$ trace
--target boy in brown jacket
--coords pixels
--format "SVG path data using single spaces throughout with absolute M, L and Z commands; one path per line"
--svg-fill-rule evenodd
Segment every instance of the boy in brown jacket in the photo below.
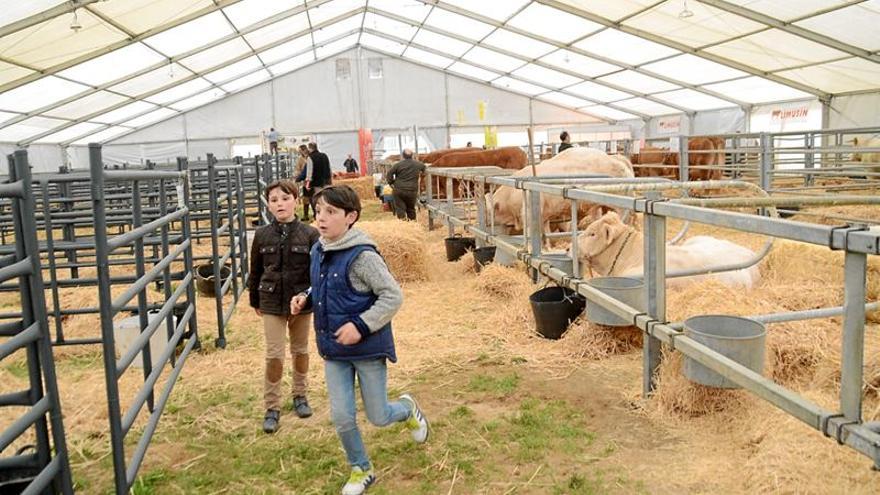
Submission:
M 319 240 L 319 232 L 313 227 L 300 222 L 295 213 L 297 200 L 296 185 L 288 180 L 280 180 L 269 185 L 266 189 L 268 207 L 274 219 L 270 224 L 257 229 L 251 249 L 251 262 L 248 286 L 251 305 L 263 320 L 266 343 L 266 360 L 264 390 L 265 413 L 263 427 L 265 433 L 273 433 L 278 430 L 282 400 L 281 384 L 283 375 L 285 351 L 285 333 L 289 334 L 290 350 L 293 360 L 293 408 L 298 417 L 305 418 L 312 415 L 306 396 L 308 388 L 307 379 L 309 365 L 308 342 L 311 314 L 290 315 L 290 302 L 293 296 L 307 289 L 310 285 L 309 268 L 311 247 Z

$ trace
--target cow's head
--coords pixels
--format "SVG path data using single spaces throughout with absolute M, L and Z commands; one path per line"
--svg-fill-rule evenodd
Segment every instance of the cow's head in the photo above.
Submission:
M 604 252 L 619 236 L 624 234 L 628 228 L 621 220 L 619 216 L 616 212 L 612 211 L 603 215 L 597 220 L 591 223 L 584 232 L 582 232 L 578 238 L 578 245 L 579 257 L 586 260 L 592 259 Z
M 522 226 L 519 218 L 512 214 L 511 208 L 507 208 L 500 202 L 495 202 L 492 192 L 485 195 L 487 211 L 491 211 L 494 218 L 494 222 L 501 232 L 507 235 L 511 235 L 522 232 Z

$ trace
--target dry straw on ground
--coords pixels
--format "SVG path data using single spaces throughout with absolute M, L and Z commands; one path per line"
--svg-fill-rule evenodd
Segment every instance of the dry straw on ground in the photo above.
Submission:
M 333 181 L 334 185 L 346 185 L 352 188 L 357 194 L 362 201 L 367 200 L 371 200 L 376 198 L 373 177 L 358 177 L 360 178 L 348 179 L 338 179 Z
M 394 219 L 365 222 L 356 225 L 369 234 L 371 238 L 375 241 L 391 272 L 400 283 L 406 282 L 423 281 L 428 278 L 428 262 L 423 250 L 426 240 L 425 231 L 415 222 L 407 222 Z

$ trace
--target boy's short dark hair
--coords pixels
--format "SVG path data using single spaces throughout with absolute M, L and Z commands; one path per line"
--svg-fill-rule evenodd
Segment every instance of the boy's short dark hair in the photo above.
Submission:
M 266 187 L 265 191 L 265 195 L 268 201 L 269 194 L 272 190 L 276 189 L 280 189 L 284 192 L 292 195 L 297 198 L 298 194 L 298 189 L 297 185 L 293 182 L 287 179 L 282 179 L 271 183 Z
M 355 191 L 349 185 L 332 185 L 320 190 L 315 194 L 313 201 L 316 205 L 319 200 L 323 199 L 326 204 L 342 209 L 346 214 L 353 211 L 358 213 L 353 225 L 359 220 L 362 207 L 359 197 Z
M 565 141 L 569 136 L 569 135 L 567 131 L 562 131 L 559 136 L 561 141 Z

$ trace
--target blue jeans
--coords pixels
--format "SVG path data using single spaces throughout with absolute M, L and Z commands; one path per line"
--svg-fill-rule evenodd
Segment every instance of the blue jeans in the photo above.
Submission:
M 387 396 L 387 370 L 385 358 L 351 361 L 325 360 L 325 375 L 331 410 L 331 417 L 351 467 L 358 466 L 365 470 L 371 467 L 356 421 L 355 382 L 356 373 L 366 414 L 370 422 L 379 427 L 406 420 L 411 414 L 410 406 L 400 401 L 389 402 Z

